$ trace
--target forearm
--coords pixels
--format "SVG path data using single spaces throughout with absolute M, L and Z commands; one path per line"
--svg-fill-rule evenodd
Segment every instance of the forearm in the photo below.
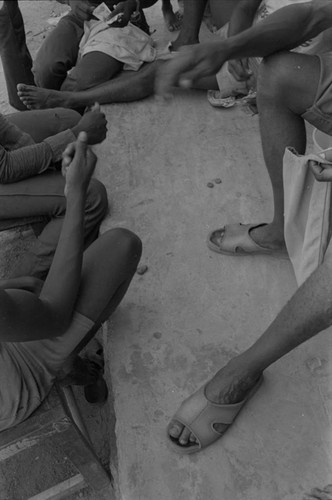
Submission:
M 46 280 L 40 295 L 40 299 L 47 302 L 50 306 L 56 317 L 66 325 L 72 316 L 80 284 L 84 239 L 84 218 L 85 196 L 83 192 L 78 191 L 67 194 L 67 205 L 66 212 L 60 237 L 52 264 Z
M 0 147 L 0 183 L 4 184 L 16 182 L 36 175 L 48 169 L 53 164 L 61 160 L 62 154 L 68 143 L 72 142 L 76 137 L 72 131 L 67 130 L 49 138 L 41 143 L 27 146 L 12 151 L 8 151 Z
M 281 50 L 290 50 L 294 48 L 332 26 L 332 3 L 328 0 L 322 0 L 314 3 L 307 3 L 287 6 L 277 11 L 253 27 L 224 41 L 217 42 L 221 51 L 225 51 L 226 59 L 235 59 L 245 57 L 264 57 Z

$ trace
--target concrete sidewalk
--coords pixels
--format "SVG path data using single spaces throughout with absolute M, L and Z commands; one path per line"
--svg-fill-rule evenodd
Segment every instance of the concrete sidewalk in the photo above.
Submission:
M 99 158 L 96 174 L 106 185 L 111 202 L 111 216 L 104 222 L 103 229 L 120 226 L 134 230 L 143 240 L 144 250 L 141 263 L 149 267 L 143 276 L 136 275 L 125 299 L 108 324 L 105 340 L 108 380 L 113 396 L 109 399 L 110 420 L 95 414 L 85 404 L 83 411 L 100 457 L 111 447 L 111 467 L 119 500 L 299 500 L 313 487 L 332 483 L 331 408 L 332 367 L 330 358 L 331 336 L 327 331 L 299 348 L 267 370 L 263 386 L 245 408 L 231 429 L 219 442 L 197 455 L 181 456 L 169 445 L 166 435 L 167 424 L 181 402 L 207 380 L 233 356 L 248 347 L 264 330 L 296 289 L 295 279 L 289 261 L 268 257 L 227 257 L 210 252 L 205 243 L 207 232 L 230 222 L 265 222 L 272 218 L 271 188 L 261 153 L 257 116 L 252 117 L 241 108 L 219 110 L 209 106 L 204 92 L 178 91 L 170 104 L 162 105 L 152 98 L 136 103 L 105 106 L 109 127 L 108 138 L 97 150 Z M 168 38 L 159 4 L 149 11 L 149 18 L 157 40 Z M 97 500 L 92 493 L 86 492 L 76 497 Z M 9 257 L 11 241 L 1 246 Z M 223 182 L 207 187 L 217 177 Z M 0 267 L 3 272 L 8 267 L 5 260 Z M 30 2 L 35 10 L 39 2 Z M 26 2 L 21 7 L 27 11 Z M 41 2 L 47 9 L 48 2 Z
M 228 222 L 268 222 L 272 215 L 271 187 L 262 159 L 257 118 L 244 113 L 243 109 L 219 110 L 209 106 L 204 92 L 178 92 L 168 105 L 158 104 L 153 98 L 137 103 L 105 107 L 109 124 L 108 140 L 99 148 L 100 158 L 97 175 L 107 186 L 113 204 L 111 216 L 104 227 L 124 226 L 134 230 L 143 239 L 144 251 L 142 261 L 149 268 L 145 275 L 136 277 L 123 303 L 110 322 L 107 348 L 116 417 L 116 449 L 111 456 L 120 500 L 300 500 L 304 492 L 331 482 L 331 363 L 328 358 L 329 335 L 324 333 L 284 358 L 267 371 L 263 386 L 250 402 L 226 436 L 214 446 L 196 455 L 182 456 L 173 451 L 166 438 L 166 426 L 179 404 L 234 355 L 247 347 L 257 338 L 296 289 L 295 279 L 289 261 L 266 257 L 235 258 L 222 256 L 209 251 L 205 243 L 207 232 Z M 159 34 L 163 29 L 159 9 L 154 9 L 151 25 Z M 208 189 L 207 183 L 221 177 L 222 183 Z

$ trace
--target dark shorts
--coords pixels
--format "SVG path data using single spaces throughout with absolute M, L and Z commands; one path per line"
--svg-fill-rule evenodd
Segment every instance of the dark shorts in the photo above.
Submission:
M 314 104 L 301 116 L 307 121 L 320 130 L 332 136 L 332 52 L 328 52 L 317 56 L 320 60 L 320 79 Z

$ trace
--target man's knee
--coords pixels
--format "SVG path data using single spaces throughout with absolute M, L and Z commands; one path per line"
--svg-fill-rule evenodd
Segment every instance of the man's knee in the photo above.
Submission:
M 260 98 L 276 99 L 283 96 L 291 77 L 288 57 L 289 53 L 281 52 L 264 58 L 260 65 L 258 77 L 258 94 Z
M 311 55 L 285 51 L 270 56 L 264 59 L 260 66 L 258 82 L 258 99 L 262 101 L 272 99 L 288 107 L 296 112 L 302 113 L 306 109 L 311 106 L 315 98 L 319 84 L 320 74 L 320 61 L 318 57 Z
M 111 248 L 117 248 L 123 257 L 123 258 L 127 260 L 128 264 L 133 266 L 136 268 L 138 264 L 141 257 L 142 251 L 142 243 L 140 239 L 136 234 L 129 230 L 125 228 L 116 228 L 108 231 L 101 236 L 106 239 Z
M 80 40 L 83 34 L 83 27 L 73 15 L 68 14 L 62 18 L 57 26 L 45 40 L 38 52 L 34 63 L 33 70 L 36 86 L 58 90 L 65 79 L 69 70 L 76 64 Z
M 95 179 L 91 179 L 87 194 L 86 207 L 86 211 L 96 222 L 101 222 L 106 215 L 108 211 L 108 201 L 107 192 L 105 186 L 99 181 Z

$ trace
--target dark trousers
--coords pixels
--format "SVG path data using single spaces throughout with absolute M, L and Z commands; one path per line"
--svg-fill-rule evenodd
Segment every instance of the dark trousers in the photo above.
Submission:
M 3 6 L 0 10 L 0 53 L 6 81 L 9 103 L 18 110 L 26 110 L 25 106 L 17 96 L 17 84 L 21 83 L 59 90 L 67 76 L 67 72 L 75 66 L 78 56 L 79 44 L 83 34 L 83 23 L 70 13 L 62 18 L 55 29 L 50 33 L 39 50 L 34 64 L 27 46 L 23 19 L 18 4 L 18 0 L 5 0 Z
M 5 219 L 19 218 L 33 216 L 44 216 L 48 221 L 38 238 L 31 252 L 25 253 L 23 263 L 16 275 L 31 275 L 44 278 L 51 264 L 60 234 L 66 207 L 66 199 L 64 195 L 64 179 L 60 171 L 47 171 L 41 174 L 15 183 L 0 185 L 0 218 Z M 7 117 L 23 131 L 29 133 L 36 142 L 40 142 L 44 139 L 61 131 L 73 127 L 81 117 L 78 113 L 72 110 L 60 108 L 46 110 L 30 111 L 12 114 Z M 85 210 L 85 247 L 89 246 L 98 236 L 100 224 L 106 214 L 108 205 L 106 189 L 103 184 L 92 178 L 88 191 Z
M 4 1 L 4 5 L 0 11 L 0 53 L 6 81 L 9 103 L 15 108 L 19 110 L 26 110 L 26 108 L 17 95 L 16 87 L 18 83 L 34 84 L 34 78 L 31 70 L 32 66 L 32 59 L 26 44 L 25 32 L 24 25 L 21 13 L 19 9 L 17 0 L 11 0 L 9 1 Z

